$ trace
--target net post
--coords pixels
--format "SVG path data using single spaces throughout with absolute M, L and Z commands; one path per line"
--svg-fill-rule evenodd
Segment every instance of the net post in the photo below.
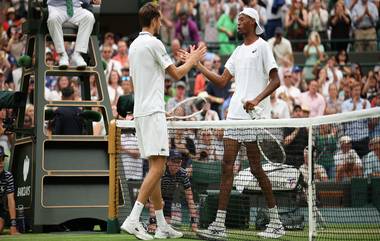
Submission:
M 111 120 L 109 127 L 108 145 L 109 163 L 109 188 L 108 209 L 107 232 L 109 234 L 116 233 L 120 233 L 119 225 L 116 213 L 117 208 L 116 199 L 117 201 L 116 192 L 117 189 L 116 184 L 116 120 Z
M 309 232 L 308 237 L 309 235 L 309 241 L 313 241 L 314 238 L 313 235 L 315 229 L 315 225 L 313 213 L 313 179 L 312 181 L 313 173 L 313 166 L 312 161 L 313 163 L 313 158 L 312 152 L 313 154 L 312 145 L 312 138 L 313 132 L 312 134 L 313 127 L 309 125 L 308 130 L 308 178 L 307 182 L 308 188 L 308 211 L 309 219 L 308 217 L 309 228 Z

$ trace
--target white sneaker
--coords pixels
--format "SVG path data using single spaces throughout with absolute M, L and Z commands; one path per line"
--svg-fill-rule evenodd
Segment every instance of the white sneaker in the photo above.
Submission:
M 139 221 L 134 221 L 129 219 L 129 216 L 123 223 L 120 228 L 121 228 L 121 230 L 133 235 L 139 239 L 144 240 L 152 240 L 154 239 L 152 235 L 148 234 L 144 227 L 143 226 Z
M 59 68 L 60 69 L 67 69 L 69 64 L 69 60 L 68 56 L 66 52 L 65 52 L 61 54 L 60 53 Z
M 183 237 L 183 233 L 179 232 L 174 229 L 169 225 L 168 224 L 165 228 L 159 227 L 156 230 L 154 238 L 157 239 L 175 238 L 179 238 Z
M 80 53 L 74 52 L 71 58 L 72 66 L 77 68 L 78 69 L 83 70 L 87 67 L 87 63 L 84 60 Z
M 268 224 L 266 229 L 262 232 L 258 233 L 258 236 L 265 238 L 271 238 L 275 239 L 279 238 L 284 235 L 285 235 L 285 231 L 283 226 L 282 223 L 276 223 L 272 222 Z
M 210 224 L 207 230 L 199 230 L 197 231 L 197 235 L 202 238 L 209 240 L 226 240 L 227 238 L 226 230 L 225 226 L 219 223 L 214 222 Z

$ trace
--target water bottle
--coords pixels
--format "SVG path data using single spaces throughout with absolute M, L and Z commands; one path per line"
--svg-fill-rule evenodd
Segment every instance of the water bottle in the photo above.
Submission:
M 27 232 L 26 231 L 25 217 L 24 212 L 24 206 L 22 205 L 18 205 L 16 209 L 16 214 L 17 228 L 18 232 L 23 233 Z

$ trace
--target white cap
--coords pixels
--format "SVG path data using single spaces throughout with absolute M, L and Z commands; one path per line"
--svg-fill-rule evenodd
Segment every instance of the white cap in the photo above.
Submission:
M 348 136 L 342 136 L 339 141 L 341 143 L 339 144 L 346 143 L 351 143 L 351 138 Z
M 256 29 L 256 34 L 259 35 L 263 33 L 264 31 L 262 27 L 260 26 L 259 19 L 259 15 L 257 11 L 255 9 L 251 8 L 244 8 L 243 11 L 240 12 L 239 15 L 243 14 L 248 16 L 255 20 L 257 26 Z

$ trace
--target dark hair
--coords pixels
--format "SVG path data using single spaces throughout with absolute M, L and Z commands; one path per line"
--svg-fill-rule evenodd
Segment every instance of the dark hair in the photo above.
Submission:
M 158 5 L 154 3 L 150 2 L 148 3 L 147 3 L 143 6 L 140 9 L 138 14 L 141 27 L 149 27 L 151 24 L 152 20 L 153 20 L 160 17 L 160 10 L 159 5 Z
M 62 89 L 62 97 L 63 97 L 67 98 L 72 96 L 74 93 L 74 89 L 70 86 L 67 87 Z

